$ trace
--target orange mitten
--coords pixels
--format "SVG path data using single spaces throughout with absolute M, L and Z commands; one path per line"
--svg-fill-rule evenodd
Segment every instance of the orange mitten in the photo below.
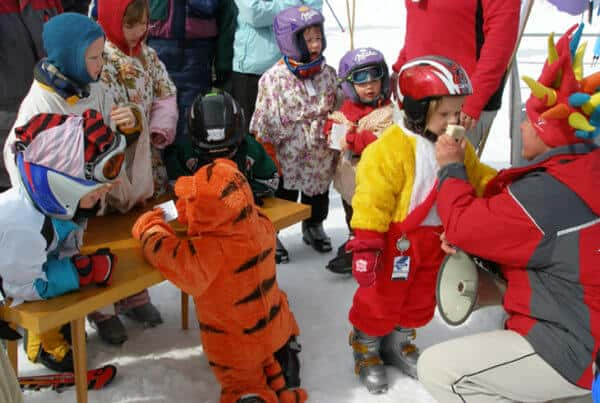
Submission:
M 173 229 L 164 221 L 163 214 L 163 210 L 156 208 L 143 214 L 138 218 L 133 226 L 132 231 L 132 235 L 134 239 L 141 240 L 144 233 L 153 227 L 156 226 L 161 228 L 170 234 L 174 234 Z

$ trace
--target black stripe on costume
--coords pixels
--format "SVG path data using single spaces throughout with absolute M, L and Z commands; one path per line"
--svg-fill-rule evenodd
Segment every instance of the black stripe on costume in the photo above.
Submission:
M 226 197 L 239 189 L 239 185 L 234 181 L 230 181 L 221 192 L 220 199 L 224 199 Z
M 209 361 L 208 363 L 210 367 L 215 368 L 221 370 L 230 370 L 231 368 L 231 367 L 219 364 L 212 361 Z
M 149 234 L 145 237 L 145 238 L 142 243 L 142 249 L 146 249 L 145 248 L 150 239 L 154 236 L 160 234 L 157 232 L 153 232 Z
M 196 250 L 194 246 L 192 241 L 190 240 L 188 240 L 188 245 L 190 252 L 192 255 L 192 256 L 196 255 Z
M 160 248 L 161 248 L 163 240 L 169 237 L 168 235 L 164 235 L 158 239 L 154 245 L 153 249 L 153 253 L 157 253 Z
M 238 274 L 248 270 L 252 268 L 264 260 L 270 255 L 273 250 L 273 248 L 269 248 L 262 252 L 258 255 L 254 256 L 245 262 L 233 272 L 236 274 Z
M 181 244 L 181 241 L 178 241 L 174 249 L 173 248 L 172 258 L 175 259 L 176 259 L 176 258 L 178 251 L 179 248 Z
M 201 331 L 209 333 L 217 333 L 222 334 L 226 333 L 224 330 L 220 329 L 208 324 L 203 323 L 199 321 L 198 322 L 200 330 Z
M 207 176 L 207 182 L 210 182 L 211 178 L 212 178 L 213 170 L 215 166 L 215 164 L 214 162 L 208 165 L 206 170 Z
M 238 216 L 234 219 L 234 223 L 237 223 L 245 219 L 252 213 L 253 209 L 252 205 L 249 204 L 243 208 L 240 212 Z
M 252 292 L 242 299 L 235 302 L 235 306 L 241 305 L 259 299 L 263 295 L 267 293 L 274 285 L 276 281 L 276 276 L 274 276 L 261 282 L 261 284 L 255 288 Z
M 261 330 L 265 328 L 268 324 L 270 322 L 278 315 L 281 310 L 281 305 L 276 305 L 271 308 L 269 314 L 268 318 L 262 318 L 258 320 L 256 324 L 252 328 L 244 329 L 244 334 L 251 334 Z
M 300 403 L 300 398 L 299 391 L 296 389 L 293 390 L 295 397 L 295 403 Z

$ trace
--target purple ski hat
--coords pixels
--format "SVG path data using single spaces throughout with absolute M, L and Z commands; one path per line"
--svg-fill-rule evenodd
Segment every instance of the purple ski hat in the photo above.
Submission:
M 277 44 L 282 54 L 298 62 L 305 63 L 309 61 L 309 54 L 302 33 L 306 28 L 316 25 L 320 27 L 323 40 L 322 53 L 326 47 L 326 43 L 323 26 L 324 21 L 324 17 L 318 10 L 305 6 L 298 6 L 285 9 L 276 15 L 273 24 L 273 28 Z

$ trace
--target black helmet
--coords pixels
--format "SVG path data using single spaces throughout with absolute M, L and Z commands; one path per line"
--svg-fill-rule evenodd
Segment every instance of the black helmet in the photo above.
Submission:
M 193 102 L 188 115 L 188 131 L 193 145 L 203 153 L 207 153 L 213 158 L 229 156 L 239 145 L 244 137 L 245 123 L 243 110 L 230 94 L 221 90 L 215 90 L 204 95 L 199 95 Z

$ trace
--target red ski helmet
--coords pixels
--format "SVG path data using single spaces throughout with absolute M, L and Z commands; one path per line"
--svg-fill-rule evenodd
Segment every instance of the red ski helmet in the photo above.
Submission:
M 402 66 L 399 73 L 398 84 L 399 96 L 407 121 L 411 123 L 410 128 L 414 128 L 420 132 L 424 130 L 426 117 L 430 101 L 446 96 L 464 96 L 472 94 L 472 86 L 466 70 L 457 63 L 442 56 L 423 56 L 409 61 Z

